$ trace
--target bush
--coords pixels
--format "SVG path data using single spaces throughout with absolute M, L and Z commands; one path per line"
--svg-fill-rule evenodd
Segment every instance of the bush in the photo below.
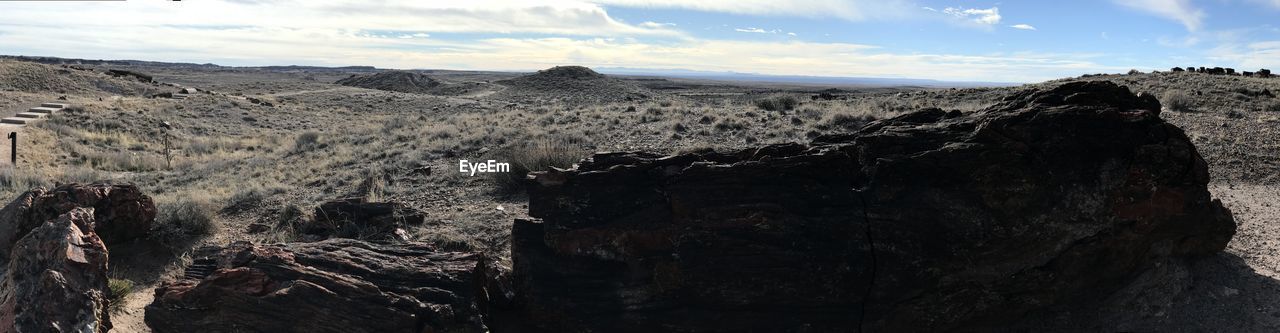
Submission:
M 1265 111 L 1278 112 L 1280 112 L 1280 102 L 1272 102 L 1265 106 L 1264 109 Z
M 286 189 L 279 187 L 266 187 L 259 185 L 248 185 L 238 190 L 229 197 L 226 207 L 232 209 L 241 209 L 253 207 L 260 205 L 264 200 L 273 195 L 284 193 Z
M 1174 90 L 1166 93 L 1161 101 L 1166 110 L 1178 112 L 1189 112 L 1192 108 L 1192 99 L 1182 91 Z
M 589 154 L 587 150 L 583 148 L 584 144 L 582 140 L 562 138 L 538 139 L 531 144 L 506 148 L 492 158 L 498 162 L 510 163 L 510 172 L 499 172 L 490 174 L 495 183 L 497 193 L 503 195 L 510 195 L 523 192 L 525 188 L 525 178 L 529 172 L 548 170 L 552 167 L 563 168 L 570 168 Z
M 118 311 L 124 304 L 125 299 L 133 290 L 134 284 L 131 280 L 110 278 L 108 281 L 108 300 L 107 298 L 108 308 L 112 311 Z
M 767 111 L 787 111 L 792 110 L 800 103 L 795 97 L 789 96 L 779 96 L 775 97 L 760 99 L 755 101 L 754 104 L 758 107 Z
M 865 115 L 835 114 L 828 120 L 828 124 L 833 127 L 842 128 L 848 130 L 856 130 L 861 128 L 870 122 L 876 120 L 874 116 Z
M 312 131 L 308 131 L 300 134 L 295 140 L 294 151 L 301 152 L 313 150 L 319 147 L 319 141 L 320 133 Z
M 215 205 L 207 198 L 201 198 L 183 195 L 175 199 L 157 198 L 157 215 L 149 238 L 172 248 L 178 248 L 200 238 L 211 234 L 216 230 L 215 218 Z
M 747 124 L 731 119 L 723 119 L 716 123 L 713 127 L 718 131 L 724 132 L 729 131 L 738 131 L 743 130 L 747 128 Z

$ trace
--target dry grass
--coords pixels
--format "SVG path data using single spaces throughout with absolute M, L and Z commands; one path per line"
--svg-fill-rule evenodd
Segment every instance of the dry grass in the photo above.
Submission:
M 121 309 L 124 304 L 125 299 L 129 294 L 133 292 L 134 286 L 134 282 L 127 279 L 110 278 L 108 281 L 108 297 L 107 301 L 108 307 L 111 311 L 117 311 Z
M 590 153 L 584 150 L 581 139 L 558 137 L 539 139 L 530 144 L 510 146 L 492 156 L 496 161 L 510 163 L 511 168 L 510 172 L 500 173 L 492 173 L 491 178 L 495 185 L 497 193 L 501 195 L 510 195 L 523 192 L 525 188 L 525 177 L 530 172 L 548 170 L 553 167 L 560 168 L 570 168 Z
M 218 224 L 215 220 L 216 212 L 215 200 L 206 195 L 186 194 L 159 196 L 154 197 L 157 208 L 157 216 L 149 236 L 153 240 L 177 250 L 181 250 L 192 243 L 217 231 Z
M 789 96 L 774 96 L 772 97 L 759 99 L 754 101 L 754 105 L 759 108 L 768 111 L 789 111 L 794 109 L 800 102 L 795 97 L 787 95 Z
M 1177 112 L 1188 112 L 1192 111 L 1193 101 L 1185 92 L 1178 90 L 1172 90 L 1165 93 L 1161 99 L 1162 106 L 1167 110 Z

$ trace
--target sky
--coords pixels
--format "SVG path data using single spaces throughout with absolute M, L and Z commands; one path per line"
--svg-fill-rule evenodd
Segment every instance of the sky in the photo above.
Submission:
M 1165 70 L 1175 66 L 1222 66 L 1244 70 L 1280 67 L 1280 0 L 1127 0 L 1030 1 L 850 0 L 566 0 L 370 1 L 340 0 L 131 0 L 123 1 L 0 1 L 0 54 L 97 59 L 125 59 L 247 66 L 269 65 L 374 66 L 382 68 L 529 71 L 561 65 L 659 70 L 689 70 L 781 75 L 906 78 L 993 82 L 1034 82 L 1089 73 Z

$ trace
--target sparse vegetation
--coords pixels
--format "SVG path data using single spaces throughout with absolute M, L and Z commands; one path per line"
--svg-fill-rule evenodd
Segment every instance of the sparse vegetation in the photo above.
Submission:
M 132 293 L 134 288 L 134 282 L 130 280 L 126 279 L 108 278 L 108 297 L 107 301 L 108 307 L 111 311 L 117 311 L 122 308 L 128 295 Z
M 875 117 L 868 115 L 836 114 L 833 114 L 828 120 L 828 124 L 835 127 L 847 130 L 855 130 L 860 128 L 870 122 L 875 120 Z
M 545 138 L 537 140 L 530 144 L 509 147 L 495 155 L 495 160 L 510 163 L 510 173 L 491 173 L 498 195 L 508 195 L 523 192 L 525 178 L 528 172 L 548 170 L 552 167 L 563 168 L 569 168 L 579 161 L 587 156 L 588 152 L 583 149 L 582 139 L 558 138 Z
M 1180 90 L 1172 90 L 1167 92 L 1166 92 L 1161 101 L 1164 108 L 1170 111 L 1179 112 L 1188 112 L 1192 111 L 1192 99 L 1184 92 Z
M 794 109 L 799 103 L 798 99 L 792 96 L 775 96 L 773 97 L 764 98 L 754 101 L 754 105 L 761 109 L 768 111 L 789 111 Z
M 151 239 L 171 247 L 177 248 L 215 232 L 217 224 L 215 220 L 216 212 L 215 203 L 207 196 L 185 194 L 172 197 L 159 197 L 155 199 L 157 207 L 157 216 L 150 235 Z
M 307 131 L 300 134 L 296 137 L 293 150 L 296 152 L 304 152 L 313 150 L 318 148 L 320 135 L 318 132 L 311 131 Z

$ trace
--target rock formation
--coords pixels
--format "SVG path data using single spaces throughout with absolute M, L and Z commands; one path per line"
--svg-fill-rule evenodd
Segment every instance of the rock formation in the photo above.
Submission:
M 37 188 L 23 194 L 0 211 L 0 259 L 5 270 L 0 285 L 0 332 L 107 332 L 111 327 L 107 306 L 107 243 L 132 239 L 146 233 L 155 215 L 155 208 L 151 200 L 132 185 L 99 184 L 64 184 L 52 190 Z
M 153 82 L 153 77 L 149 75 L 131 71 L 125 70 L 111 69 L 107 71 L 107 74 L 116 77 L 124 77 L 129 78 L 145 83 L 149 83 Z
M 32 229 L 13 246 L 0 287 L 0 330 L 7 332 L 107 332 L 111 327 L 107 305 L 107 248 L 94 231 L 93 209 L 77 207 Z
M 379 245 L 348 239 L 334 239 L 319 242 L 261 245 L 239 242 L 224 248 L 208 247 L 197 250 L 183 278 L 164 283 L 155 290 L 155 301 L 146 308 L 145 321 L 156 332 L 485 332 L 487 328 L 481 316 L 490 302 L 490 288 L 481 281 L 493 281 L 482 256 L 470 253 L 438 251 L 424 244 Z
M 873 123 L 852 134 L 819 137 L 812 145 L 781 144 L 725 153 L 695 153 L 671 156 L 642 153 L 601 153 L 572 169 L 534 173 L 529 184 L 529 220 L 517 220 L 513 227 L 513 282 L 524 323 L 552 331 L 639 332 L 674 331 L 994 331 L 1048 306 L 1087 306 L 1109 295 L 1158 259 L 1199 257 L 1221 251 L 1236 231 L 1231 214 L 1209 195 L 1207 166 L 1182 130 L 1159 119 L 1160 102 L 1106 81 L 1067 83 L 1052 89 L 1021 91 L 984 110 L 967 114 L 929 109 Z
M 1173 72 L 1184 72 L 1184 69 L 1180 67 L 1174 67 L 1170 70 Z

